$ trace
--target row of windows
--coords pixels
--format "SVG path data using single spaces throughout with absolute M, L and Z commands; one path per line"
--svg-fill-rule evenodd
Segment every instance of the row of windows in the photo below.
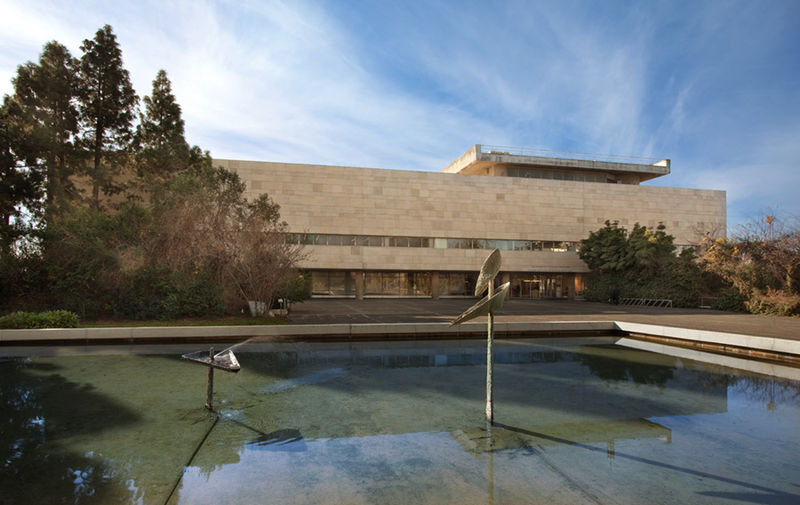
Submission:
M 431 272 L 404 272 L 366 271 L 364 275 L 364 296 L 431 296 Z M 355 280 L 353 274 L 348 271 L 312 271 L 312 296 L 355 296 Z M 478 275 L 477 272 L 443 272 L 439 274 L 438 296 L 469 296 L 473 294 Z
M 569 181 L 606 183 L 607 179 L 606 174 L 598 174 L 571 172 L 554 171 L 535 169 L 526 169 L 515 167 L 508 167 L 507 171 L 507 175 L 511 177 L 516 177 L 542 179 L 564 180 Z
M 361 235 L 318 234 L 290 234 L 289 239 L 292 243 L 306 245 L 348 246 L 387 247 L 404 247 L 450 249 L 492 249 L 526 251 L 551 251 L 558 252 L 577 251 L 579 246 L 578 242 L 522 240 L 466 239 L 414 237 L 369 236 Z
M 363 295 L 368 296 L 434 296 L 472 296 L 477 282 L 478 272 L 438 272 L 438 293 L 433 293 L 431 276 L 430 272 L 365 271 L 363 275 Z M 571 287 L 577 291 L 583 291 L 583 279 L 567 281 L 563 274 L 520 273 L 510 273 L 512 298 L 560 298 L 569 296 Z M 350 271 L 322 270 L 311 271 L 312 279 L 312 296 L 356 296 L 356 282 L 355 273 Z

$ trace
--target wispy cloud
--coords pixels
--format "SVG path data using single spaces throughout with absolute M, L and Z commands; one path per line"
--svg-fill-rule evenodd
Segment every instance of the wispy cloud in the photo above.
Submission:
M 674 174 L 654 183 L 729 190 L 729 219 L 756 211 L 764 202 L 800 215 L 800 205 L 790 190 L 797 187 L 797 140 L 800 130 L 800 66 L 796 56 L 800 51 L 800 5 L 788 2 L 683 5 L 679 3 L 509 2 L 352 2 L 187 0 L 172 2 L 73 2 L 0 0 L 0 91 L 9 92 L 16 65 L 37 57 L 44 43 L 55 38 L 79 55 L 79 45 L 105 23 L 113 25 L 138 94 L 147 94 L 158 68 L 166 69 L 187 122 L 187 139 L 221 157 L 438 170 L 474 143 L 513 145 L 590 152 L 672 157 Z

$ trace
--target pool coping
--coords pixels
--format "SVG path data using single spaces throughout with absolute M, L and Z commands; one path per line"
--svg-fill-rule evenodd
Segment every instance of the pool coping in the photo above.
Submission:
M 438 322 L 419 323 L 304 324 L 292 325 L 234 326 L 117 327 L 107 328 L 56 328 L 50 329 L 0 330 L 0 346 L 66 344 L 186 342 L 209 341 L 237 341 L 257 337 L 273 340 L 321 340 L 427 339 L 434 338 L 448 339 L 479 338 L 486 335 L 486 322 L 473 322 L 451 327 L 448 323 Z M 800 341 L 788 339 L 622 321 L 500 321 L 495 324 L 496 338 L 527 336 L 534 337 L 603 334 L 663 339 L 663 341 L 712 348 L 716 345 L 722 353 L 733 348 L 800 357 Z

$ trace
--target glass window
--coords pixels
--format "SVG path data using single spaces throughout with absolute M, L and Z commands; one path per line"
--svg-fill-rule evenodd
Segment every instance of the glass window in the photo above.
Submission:
M 380 247 L 382 244 L 382 237 L 372 236 L 357 236 L 357 245 L 361 246 L 365 246 Z
M 469 272 L 441 272 L 439 282 L 439 292 L 440 296 L 465 296 L 474 294 L 474 288 L 477 281 L 477 273 Z
M 343 295 L 346 293 L 347 277 L 348 277 L 346 272 L 329 272 L 329 289 L 332 295 Z
M 364 283 L 365 283 L 364 292 L 365 295 L 377 295 L 382 294 L 382 280 L 379 272 L 365 272 Z
M 329 284 L 328 279 L 327 272 L 318 272 L 314 271 L 316 272 L 312 272 L 312 295 L 329 295 Z
M 466 295 L 466 285 L 464 275 L 460 273 L 448 273 L 448 281 L 446 286 L 447 290 L 446 294 L 451 295 Z
M 430 273 L 426 272 L 381 272 L 369 271 L 365 273 L 365 295 L 376 296 L 430 296 Z
M 431 277 L 429 272 L 417 272 L 415 273 L 409 274 L 411 278 L 411 295 L 418 296 L 427 296 L 431 294 Z
M 312 271 L 312 295 L 319 296 L 353 296 L 355 292 L 354 281 L 349 271 Z
M 404 295 L 407 290 L 407 278 L 405 274 L 400 272 L 392 273 L 394 272 L 386 272 L 381 273 L 383 294 L 392 295 Z

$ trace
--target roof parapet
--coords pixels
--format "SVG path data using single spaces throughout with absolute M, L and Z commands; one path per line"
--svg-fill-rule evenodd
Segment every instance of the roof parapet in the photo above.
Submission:
M 644 180 L 669 174 L 672 162 L 668 159 L 634 156 L 610 155 L 540 149 L 476 144 L 449 165 L 442 170 L 447 173 L 458 173 L 463 172 L 469 167 L 477 165 L 498 164 L 541 166 L 556 168 L 574 168 L 586 170 L 602 170 L 607 172 L 626 173 L 634 173 L 642 175 Z

